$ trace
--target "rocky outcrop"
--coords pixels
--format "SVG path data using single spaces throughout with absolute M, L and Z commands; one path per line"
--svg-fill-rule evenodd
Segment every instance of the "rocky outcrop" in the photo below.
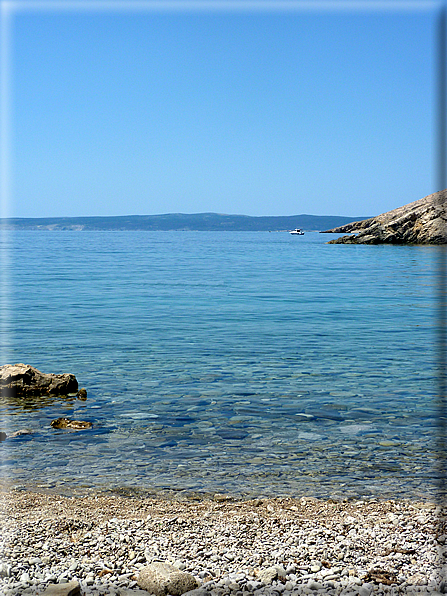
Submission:
M 180 570 L 173 565 L 165 562 L 155 562 L 140 569 L 138 580 L 138 585 L 144 590 L 156 596 L 180 596 L 185 593 L 198 588 L 199 584 L 193 575 Z
M 352 223 L 325 231 L 324 233 L 348 233 L 352 234 L 331 241 L 328 243 L 340 244 L 447 244 L 447 189 L 445 189 L 393 210 L 369 219 Z
M 11 365 L 5 365 L 0 367 L 0 395 L 11 397 L 35 397 L 43 395 L 66 395 L 78 392 L 78 383 L 74 374 L 45 374 L 33 367 L 22 363 Z

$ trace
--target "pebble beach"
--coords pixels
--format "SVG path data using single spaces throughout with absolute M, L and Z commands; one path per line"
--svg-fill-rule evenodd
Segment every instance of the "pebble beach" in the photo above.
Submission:
M 404 500 L 324 500 L 312 498 L 272 498 L 238 500 L 219 493 L 208 499 L 186 499 L 140 498 L 98 494 L 72 497 L 26 490 L 7 489 L 0 493 L 1 511 L 0 596 L 11 596 L 43 594 L 57 584 L 61 591 L 51 593 L 65 594 L 64 587 L 75 585 L 82 595 L 144 596 L 149 592 L 140 590 L 138 583 L 139 571 L 152 562 L 167 562 L 195 577 L 199 586 L 191 596 L 244 596 L 250 594 L 261 596 L 297 596 L 301 594 L 359 596 L 410 594 L 437 594 L 445 592 L 443 511 L 435 503 Z

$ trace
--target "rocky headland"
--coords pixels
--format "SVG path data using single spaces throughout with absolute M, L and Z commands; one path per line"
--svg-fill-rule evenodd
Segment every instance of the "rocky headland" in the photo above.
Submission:
M 322 232 L 331 233 L 350 234 L 328 242 L 334 244 L 447 244 L 447 189 L 445 189 L 403 206 L 372 218 L 351 223 Z

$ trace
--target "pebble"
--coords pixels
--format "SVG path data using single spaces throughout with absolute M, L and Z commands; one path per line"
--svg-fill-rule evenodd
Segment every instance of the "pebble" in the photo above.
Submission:
M 124 498 L 99 495 L 72 498 L 24 491 L 0 492 L 2 539 L 0 546 L 0 596 L 23 596 L 79 594 L 83 596 L 148 596 L 137 585 L 138 573 L 149 562 L 166 562 L 194 576 L 201 585 L 188 596 L 296 596 L 383 596 L 403 595 L 420 596 L 427 590 L 433 596 L 445 592 L 440 566 L 445 542 L 444 512 L 429 503 L 406 501 L 344 501 L 280 498 L 251 501 L 238 501 L 225 495 L 214 495 L 212 499 L 200 501 Z

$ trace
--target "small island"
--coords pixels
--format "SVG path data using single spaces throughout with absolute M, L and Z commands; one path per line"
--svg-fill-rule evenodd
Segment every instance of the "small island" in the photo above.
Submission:
M 447 188 L 398 208 L 369 219 L 350 223 L 322 232 L 323 233 L 331 233 L 350 234 L 327 242 L 333 244 L 447 244 Z

